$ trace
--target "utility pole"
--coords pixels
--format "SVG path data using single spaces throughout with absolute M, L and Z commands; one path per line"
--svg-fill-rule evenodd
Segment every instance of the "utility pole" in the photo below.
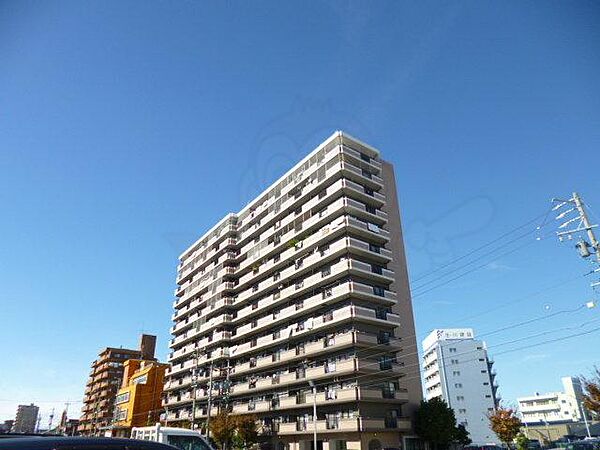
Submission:
M 557 204 L 552 208 L 552 211 L 563 210 L 556 216 L 556 220 L 564 221 L 558 228 L 559 230 L 568 229 L 556 233 L 561 242 L 565 240 L 572 240 L 574 235 L 579 235 L 579 239 L 575 246 L 582 258 L 587 258 L 595 254 L 596 264 L 600 265 L 600 243 L 596 237 L 594 231 L 598 224 L 592 224 L 587 213 L 585 203 L 577 192 L 573 192 L 572 197 L 566 200 L 554 198 L 552 201 Z M 593 288 L 600 286 L 600 281 L 590 283 Z M 600 272 L 600 267 L 599 267 L 589 273 L 596 273 Z M 575 228 L 567 229 L 573 225 Z M 584 233 L 586 238 L 582 236 Z
M 582 400 L 579 404 L 582 416 L 583 416 L 584 421 L 588 438 L 589 438 L 593 437 L 591 436 L 589 424 L 587 418 L 585 406 L 583 401 Z
M 210 437 L 210 421 L 212 401 L 213 375 L 213 364 L 211 361 L 210 368 L 209 378 L 208 393 L 208 400 L 207 413 L 206 430 L 206 434 L 207 438 Z
M 194 351 L 194 367 L 192 371 L 192 387 L 193 391 L 192 402 L 192 412 L 191 429 L 194 430 L 195 428 L 196 404 L 197 389 L 198 369 L 198 353 L 199 349 L 197 347 Z
M 49 416 L 48 431 L 50 432 L 52 428 L 52 425 L 54 414 L 55 409 L 53 407 Z

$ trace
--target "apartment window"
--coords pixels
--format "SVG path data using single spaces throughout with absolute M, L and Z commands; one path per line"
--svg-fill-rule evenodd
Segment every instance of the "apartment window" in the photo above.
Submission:
M 460 414 L 466 414 L 467 410 L 465 409 L 460 409 L 458 410 Z
M 274 229 L 278 229 L 281 225 L 281 220 L 277 220 L 274 225 Z
M 453 371 L 453 376 L 460 376 L 461 372 L 459 371 Z
M 322 294 L 323 299 L 327 298 L 332 296 L 332 288 L 325 288 L 323 291 L 323 296 Z
M 360 153 L 361 160 L 365 161 L 366 162 L 370 162 L 371 158 L 367 155 L 361 152 Z
M 257 326 L 257 321 L 258 320 L 254 319 L 251 324 L 251 328 L 256 328 Z
M 278 330 L 274 332 L 272 337 L 274 338 L 272 339 L 279 339 L 281 335 L 281 334 L 280 330 Z
M 327 244 L 319 247 L 319 250 L 320 256 L 325 256 L 329 249 L 329 245 Z
M 276 300 L 280 298 L 280 291 L 278 290 L 273 293 L 273 299 Z
M 325 277 L 330 275 L 331 273 L 331 268 L 329 267 L 325 267 L 327 268 L 322 269 L 321 273 L 322 277 Z
M 258 291 L 259 287 L 259 285 L 258 284 L 254 284 L 252 287 L 252 292 L 254 292 Z
M 485 370 L 481 370 L 482 375 L 483 374 L 487 373 L 487 371 Z
M 383 274 L 383 267 L 378 265 L 373 264 L 371 267 L 372 274 L 373 273 L 381 275 Z
M 305 352 L 305 348 L 304 343 L 303 343 L 296 345 L 296 355 L 303 355 Z
M 255 243 L 259 243 L 260 239 L 260 235 L 259 235 L 255 237 L 254 242 Z
M 464 401 L 464 396 L 457 396 L 456 399 L 458 401 Z
M 377 210 L 376 209 L 376 208 L 370 205 L 366 205 L 365 209 L 366 209 L 367 212 L 371 214 L 376 215 Z
M 296 302 L 295 306 L 295 310 L 299 310 L 303 308 L 304 304 L 303 300 L 300 300 Z M 297 286 L 296 288 L 298 289 L 298 283 L 295 285 Z
M 273 275 L 273 281 L 277 281 L 279 280 L 281 276 L 280 272 L 275 272 Z
M 455 348 L 449 348 L 449 353 L 456 353 L 457 349 Z
M 256 358 L 251 358 L 249 362 L 249 367 L 251 368 L 255 368 L 257 366 L 257 362 Z
M 380 368 L 380 370 L 391 370 L 392 368 L 393 359 L 392 356 L 388 355 L 384 355 L 379 358 Z
M 295 289 L 297 290 L 302 288 L 304 284 L 303 280 L 302 280 L 295 282 Z
M 456 388 L 461 388 L 464 386 L 460 383 L 455 383 L 454 386 Z
M 318 195 L 319 200 L 320 199 L 324 198 L 327 194 L 327 190 L 325 189 L 321 191 L 320 191 Z
M 386 296 L 385 295 L 385 288 L 378 286 L 373 286 L 373 289 L 374 295 L 382 297 Z
M 296 270 L 300 269 L 303 265 L 303 259 L 298 259 L 297 261 L 296 259 L 294 266 Z
M 323 209 L 319 211 L 318 216 L 320 218 L 326 215 L 327 211 L 327 207 L 323 208 Z
M 257 345 L 257 339 L 255 338 L 251 340 L 251 347 L 256 347 Z
M 485 386 L 489 386 L 489 382 L 483 382 L 484 387 Z
M 378 253 L 378 254 L 381 253 L 381 247 L 377 245 L 373 244 L 369 244 L 369 249 L 371 252 Z
M 258 309 L 258 302 L 253 302 L 252 305 L 252 310 L 254 310 Z
M 278 319 L 280 312 L 278 311 L 274 311 L 272 314 L 272 316 L 274 320 L 277 319 Z
M 491 395 L 485 395 L 485 398 L 491 398 Z
M 457 359 L 451 359 L 451 364 L 458 364 L 459 362 L 459 360 Z
M 327 322 L 333 320 L 333 314 L 330 310 L 323 315 L 323 322 Z
M 274 255 L 272 259 L 273 261 L 273 263 L 277 263 L 280 259 L 280 254 L 275 254 L 277 255 Z
M 371 179 L 372 177 L 372 173 L 365 169 L 362 169 L 362 175 L 367 178 Z
M 374 196 L 374 191 L 371 189 L 365 186 L 364 188 L 364 192 L 368 195 L 370 196 Z
M 298 207 L 297 209 L 296 207 L 295 214 L 296 215 L 300 215 L 302 212 L 302 207 Z

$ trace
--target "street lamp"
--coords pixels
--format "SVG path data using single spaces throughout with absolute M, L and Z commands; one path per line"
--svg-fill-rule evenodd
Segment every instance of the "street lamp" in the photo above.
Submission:
M 309 384 L 312 389 L 313 397 L 313 424 L 314 428 L 313 435 L 313 450 L 317 450 L 317 403 L 316 399 L 317 391 L 314 381 L 310 380 L 309 379 Z

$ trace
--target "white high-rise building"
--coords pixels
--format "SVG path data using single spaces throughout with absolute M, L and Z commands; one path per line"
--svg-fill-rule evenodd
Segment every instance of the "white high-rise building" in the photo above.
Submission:
M 473 329 L 463 328 L 459 329 L 435 329 L 422 341 L 425 396 L 428 400 L 440 396 L 454 411 L 458 424 L 463 424 L 468 431 L 474 444 L 499 443 L 499 439 L 489 427 L 488 414 L 494 411 L 498 404 L 499 399 L 497 393 L 498 386 L 495 381 L 495 372 L 492 368 L 493 360 L 488 357 L 485 342 L 475 339 Z
M 422 396 L 414 325 L 393 168 L 380 158 L 378 150 L 342 132 L 336 132 L 238 213 L 229 214 L 180 255 L 175 296 L 170 361 L 165 384 L 165 404 L 168 423 L 194 423 L 201 428 L 221 409 L 236 415 L 252 414 L 260 421 L 260 439 L 275 449 L 311 450 L 315 426 L 317 434 L 317 450 L 412 448 L 414 436 L 411 417 Z
M 531 396 L 517 398 L 520 413 L 524 422 L 531 425 L 543 423 L 576 422 L 583 420 L 582 412 L 583 392 L 581 382 L 578 378 L 572 377 L 564 377 L 561 379 L 564 391 L 547 393 L 543 394 L 537 393 Z

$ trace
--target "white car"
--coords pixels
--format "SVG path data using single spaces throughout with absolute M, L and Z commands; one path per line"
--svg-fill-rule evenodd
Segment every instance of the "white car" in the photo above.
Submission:
M 198 431 L 182 428 L 166 427 L 156 424 L 155 426 L 143 427 L 136 427 L 132 428 L 131 437 L 133 439 L 143 440 L 157 442 L 174 446 L 181 450 L 215 450 L 210 444 L 205 437 L 201 435 Z

